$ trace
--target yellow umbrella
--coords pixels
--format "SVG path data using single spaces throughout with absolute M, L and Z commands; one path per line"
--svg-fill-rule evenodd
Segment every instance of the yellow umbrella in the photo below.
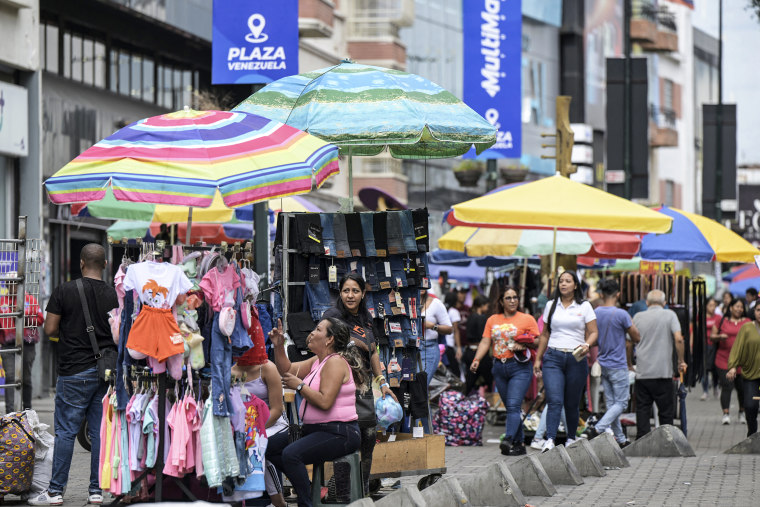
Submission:
M 555 176 L 526 183 L 512 184 L 480 197 L 453 206 L 453 212 L 448 215 L 449 224 L 479 227 L 525 228 L 559 230 L 657 233 L 665 233 L 670 230 L 672 219 L 660 213 L 598 189 L 555 174 Z

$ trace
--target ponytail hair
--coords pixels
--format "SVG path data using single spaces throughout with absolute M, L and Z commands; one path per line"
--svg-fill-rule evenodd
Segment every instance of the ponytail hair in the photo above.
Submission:
M 326 332 L 327 336 L 335 338 L 333 347 L 335 352 L 345 359 L 351 369 L 354 381 L 359 392 L 364 393 L 370 388 L 370 379 L 368 374 L 363 366 L 363 361 L 359 351 L 355 345 L 350 339 L 350 332 L 348 327 L 339 319 L 332 317 L 328 317 L 324 319 L 330 324 Z

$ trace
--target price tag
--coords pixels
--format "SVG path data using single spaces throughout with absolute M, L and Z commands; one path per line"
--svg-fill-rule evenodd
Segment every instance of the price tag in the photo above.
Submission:
M 399 294 L 395 301 L 396 302 L 396 306 L 402 309 L 404 308 L 403 298 Z
M 394 339 L 394 346 L 398 348 L 400 348 L 404 346 L 404 343 L 402 339 Z
M 393 333 L 401 333 L 402 331 L 401 323 L 399 322 L 389 322 L 390 331 Z
M 389 435 L 387 442 L 392 442 L 396 441 L 396 434 L 393 434 Z
M 391 283 L 388 281 L 381 281 L 380 284 L 380 288 L 383 289 L 390 289 L 391 287 Z
M 661 262 L 660 265 L 662 274 L 669 275 L 675 274 L 675 263 L 673 262 Z
M 389 380 L 389 383 L 390 387 L 398 387 L 400 386 L 400 382 L 399 379 L 395 377 L 391 377 Z
M 385 275 L 388 279 L 389 278 L 393 275 L 392 274 L 390 262 L 386 261 L 382 264 L 384 264 L 384 267 Z
M 337 282 L 337 268 L 335 265 L 331 265 L 328 269 L 328 282 L 335 283 Z
M 424 436 L 424 430 L 422 426 L 416 426 L 412 428 L 414 429 L 412 434 L 413 438 L 423 438 Z

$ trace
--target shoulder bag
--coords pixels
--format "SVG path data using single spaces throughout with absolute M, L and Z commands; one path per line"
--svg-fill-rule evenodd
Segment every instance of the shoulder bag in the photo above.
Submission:
M 110 370 L 115 372 L 117 360 L 117 352 L 114 348 L 109 347 L 101 351 L 98 345 L 94 330 L 88 305 L 84 291 L 83 283 L 81 277 L 75 281 L 78 289 L 87 331 L 97 364 L 98 378 L 105 381 L 106 375 L 106 371 Z

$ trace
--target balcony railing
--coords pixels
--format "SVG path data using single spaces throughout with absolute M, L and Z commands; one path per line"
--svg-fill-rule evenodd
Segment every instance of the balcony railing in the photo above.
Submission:
M 659 108 L 652 104 L 650 104 L 650 118 L 658 128 L 666 128 L 676 130 L 676 112 L 671 109 L 660 107 Z

